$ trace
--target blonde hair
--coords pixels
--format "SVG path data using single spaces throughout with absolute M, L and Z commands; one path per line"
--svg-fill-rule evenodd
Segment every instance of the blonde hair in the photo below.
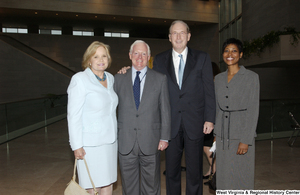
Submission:
M 89 62 L 91 58 L 96 52 L 96 51 L 99 47 L 103 47 L 106 51 L 108 58 L 108 69 L 110 66 L 112 61 L 111 56 L 109 50 L 109 45 L 107 45 L 103 43 L 98 41 L 93 41 L 86 50 L 83 56 L 82 65 L 83 70 L 84 70 L 89 67 Z

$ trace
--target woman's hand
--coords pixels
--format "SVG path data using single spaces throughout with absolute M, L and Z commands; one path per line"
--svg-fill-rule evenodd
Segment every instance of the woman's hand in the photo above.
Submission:
M 131 66 L 126 66 L 128 67 L 124 67 L 118 71 L 118 74 L 125 74 L 130 67 Z
M 80 148 L 74 151 L 74 155 L 76 159 L 83 159 L 83 158 L 85 155 L 86 154 L 84 149 L 82 148 Z
M 248 144 L 245 144 L 240 142 L 238 148 L 237 153 L 235 154 L 242 155 L 243 155 L 247 153 L 248 149 Z

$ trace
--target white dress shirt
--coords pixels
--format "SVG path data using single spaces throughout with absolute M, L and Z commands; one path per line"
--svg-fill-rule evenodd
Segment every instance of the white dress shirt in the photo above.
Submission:
M 172 55 L 173 61 L 175 73 L 177 82 L 179 85 L 178 74 L 180 60 L 180 56 L 179 58 L 180 53 L 177 53 L 173 48 Z M 187 46 L 181 54 L 183 58 L 184 63 L 186 64 L 187 54 L 188 51 Z
M 147 71 L 147 66 L 141 70 L 140 71 L 141 73 L 139 74 L 140 82 L 140 102 L 142 97 L 145 82 Z M 134 82 L 136 75 L 137 70 L 132 66 L 132 85 L 134 85 Z

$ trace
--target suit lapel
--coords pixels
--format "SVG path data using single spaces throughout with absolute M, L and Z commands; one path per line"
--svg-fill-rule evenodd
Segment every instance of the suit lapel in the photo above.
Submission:
M 146 74 L 144 86 L 141 100 L 139 108 L 139 111 L 141 111 L 141 109 L 145 106 L 143 106 L 147 100 L 147 99 L 151 94 L 152 90 L 151 89 L 153 84 L 156 84 L 154 83 L 153 74 L 153 70 L 147 67 L 147 72 Z
M 166 64 L 165 62 L 167 70 L 167 71 L 173 83 L 178 86 L 177 80 L 176 78 L 174 66 L 173 61 L 172 55 L 172 51 L 171 49 L 169 53 L 166 57 Z
M 183 79 L 182 84 L 183 87 L 185 81 L 190 73 L 194 68 L 196 64 L 194 59 L 192 51 L 188 48 L 188 51 L 186 63 L 184 71 Z
M 130 94 L 127 94 L 131 97 L 130 100 L 131 98 L 131 103 L 135 108 L 136 110 L 136 108 L 133 92 L 132 76 L 132 68 L 131 68 L 127 71 L 126 75 L 124 84 L 125 84 L 127 90 L 126 91 Z M 126 84 L 127 83 L 129 84 Z

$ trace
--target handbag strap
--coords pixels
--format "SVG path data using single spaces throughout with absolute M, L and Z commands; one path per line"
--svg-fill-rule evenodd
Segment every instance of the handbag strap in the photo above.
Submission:
M 86 158 L 83 158 L 87 171 L 91 182 L 94 190 L 95 194 L 98 195 L 98 191 L 97 191 L 93 181 L 90 175 L 90 174 L 87 163 L 85 159 Z M 79 160 L 75 158 L 75 161 L 73 175 L 72 180 L 75 181 L 76 179 L 76 170 L 77 160 Z

